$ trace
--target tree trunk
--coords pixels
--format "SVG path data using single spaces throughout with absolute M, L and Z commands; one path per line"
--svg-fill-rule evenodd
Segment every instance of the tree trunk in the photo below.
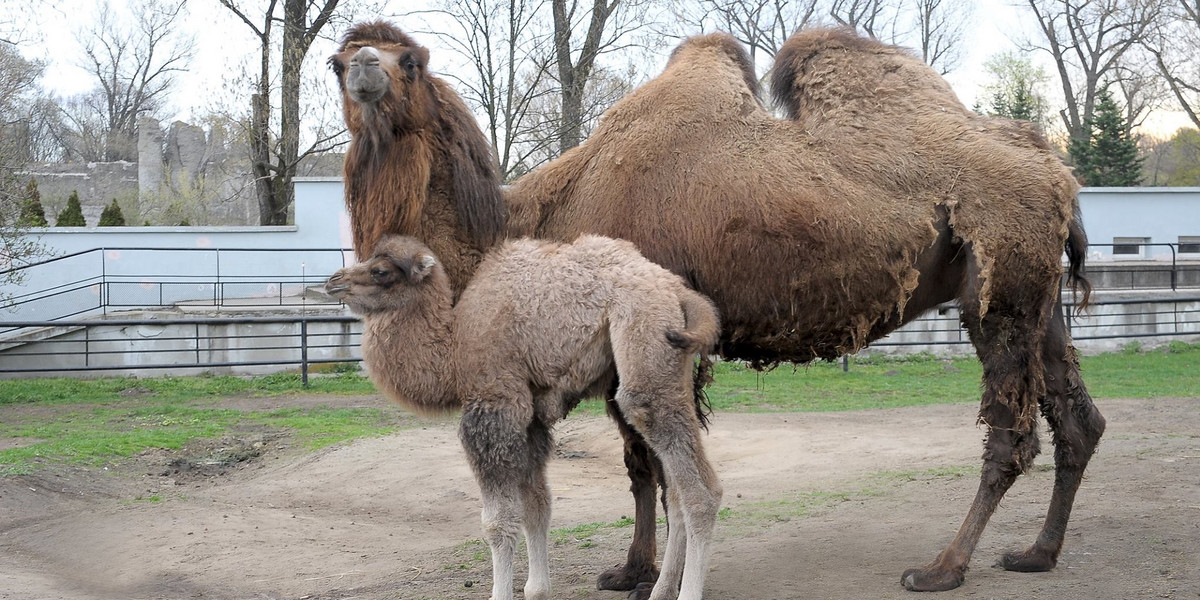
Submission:
M 582 140 L 582 128 L 584 92 L 602 43 L 604 30 L 609 18 L 617 8 L 621 0 L 594 0 L 587 33 L 581 46 L 577 63 L 571 56 L 571 16 L 576 8 L 574 4 L 568 9 L 567 0 L 552 0 L 555 49 L 561 88 L 561 120 L 558 137 L 560 154 L 578 145 Z

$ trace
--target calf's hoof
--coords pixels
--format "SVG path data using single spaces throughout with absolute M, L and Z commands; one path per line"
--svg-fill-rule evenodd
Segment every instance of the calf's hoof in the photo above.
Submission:
M 1048 552 L 1040 551 L 1036 546 L 1024 551 L 1017 551 L 1005 553 L 997 565 L 1008 571 L 1025 572 L 1043 572 L 1053 570 L 1056 565 L 1056 558 Z
M 615 591 L 635 591 L 639 584 L 646 583 L 652 585 L 658 579 L 659 569 L 652 564 L 648 565 L 633 565 L 625 564 L 606 570 L 599 575 L 597 582 L 597 589 Z M 645 598 L 648 598 L 649 592 L 647 590 Z
M 649 582 L 644 582 L 638 584 L 628 595 L 628 600 L 649 600 L 655 583 Z
M 951 590 L 960 586 L 964 580 L 964 573 L 960 571 L 933 567 L 932 566 L 918 569 L 909 569 L 903 573 L 901 583 L 908 591 L 923 591 L 927 592 Z

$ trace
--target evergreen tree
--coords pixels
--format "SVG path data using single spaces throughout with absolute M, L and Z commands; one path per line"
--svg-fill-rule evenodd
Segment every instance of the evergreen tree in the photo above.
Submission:
M 126 221 L 115 197 L 111 204 L 105 207 L 101 214 L 98 225 L 102 227 L 107 226 L 126 226 Z
M 44 209 L 40 201 L 41 198 L 36 181 L 31 178 L 26 185 L 24 202 L 21 209 L 21 213 L 19 219 L 19 225 L 27 227 L 47 227 L 48 223 L 46 218 Z
M 1136 142 L 1125 128 L 1125 119 L 1120 108 L 1106 88 L 1100 91 L 1092 116 L 1086 123 L 1089 134 L 1087 138 L 1073 138 L 1067 149 L 1074 162 L 1076 174 L 1089 186 L 1108 187 L 1124 187 L 1140 185 L 1142 177 L 1141 170 L 1143 159 L 1139 154 Z
M 60 227 L 82 227 L 86 225 L 77 191 L 74 189 L 68 199 L 67 207 L 59 214 L 56 220 L 55 226 Z
M 995 55 L 984 62 L 984 68 L 992 78 L 992 82 L 984 86 L 983 93 L 990 96 L 989 106 L 980 106 L 978 100 L 975 111 L 981 114 L 1028 121 L 1044 127 L 1046 123 L 1048 110 L 1047 101 L 1040 90 L 1049 78 L 1042 69 L 1033 65 L 1027 57 L 1012 52 Z

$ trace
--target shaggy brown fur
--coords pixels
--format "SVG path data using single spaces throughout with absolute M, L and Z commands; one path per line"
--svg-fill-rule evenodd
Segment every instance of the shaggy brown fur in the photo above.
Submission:
M 1062 252 L 1067 249 L 1073 276 L 1080 281 L 1087 240 L 1079 223 L 1075 181 L 1034 129 L 1014 122 L 982 118 L 965 109 L 938 75 L 906 52 L 840 31 L 799 32 L 780 50 L 773 88 L 792 118 L 776 120 L 759 103 L 745 51 L 726 34 L 689 38 L 674 53 L 664 72 L 613 106 L 587 142 L 520 179 L 508 192 L 509 234 L 568 240 L 583 231 L 630 240 L 651 260 L 676 273 L 713 300 L 723 315 L 722 355 L 761 364 L 831 358 L 857 350 L 942 302 L 957 301 L 985 371 L 980 420 L 988 429 L 980 489 L 960 533 L 935 562 L 902 576 L 909 589 L 948 589 L 960 584 L 979 536 L 1002 495 L 1039 452 L 1035 427 L 1038 407 L 1054 431 L 1058 477 L 1044 529 L 1030 550 L 1005 556 L 1003 566 L 1016 570 L 1047 570 L 1055 566 L 1078 483 L 1105 426 L 1079 376 L 1058 300 Z M 635 493 L 637 526 L 626 565 L 601 575 L 604 589 L 626 589 L 653 576 L 654 463 L 636 435 L 627 436 L 627 461 Z
M 363 354 L 373 380 L 389 397 L 421 413 L 462 410 L 461 439 L 482 491 L 484 530 L 493 554 L 493 600 L 512 599 L 512 566 L 518 531 L 524 526 L 531 561 L 525 599 L 544 600 L 549 597 L 547 538 L 551 502 L 544 468 L 552 446 L 550 428 L 585 397 L 603 394 L 619 379 L 615 400 L 630 423 L 660 457 L 669 485 L 671 527 L 663 570 L 651 598 L 700 599 L 722 490 L 703 452 L 700 425 L 692 404 L 692 356 L 711 350 L 720 333 L 716 312 L 707 299 L 686 287 L 678 277 L 644 259 L 630 243 L 587 235 L 568 245 L 528 240 L 509 242 L 489 254 L 453 309 L 448 277 L 430 250 L 411 237 L 383 237 L 370 260 L 334 273 L 325 287 L 364 318 Z
M 344 119 L 352 137 L 344 162 L 346 204 L 351 220 L 356 254 L 363 259 L 384 233 L 403 233 L 429 240 L 433 249 L 446 258 L 446 265 L 457 294 L 473 271 L 483 251 L 498 241 L 503 232 L 506 213 L 488 144 L 473 117 L 456 93 L 442 80 L 428 73 L 428 51 L 389 24 L 377 22 L 357 25 L 345 33 L 337 53 L 329 59 L 343 95 Z M 447 232 L 458 232 L 447 238 Z

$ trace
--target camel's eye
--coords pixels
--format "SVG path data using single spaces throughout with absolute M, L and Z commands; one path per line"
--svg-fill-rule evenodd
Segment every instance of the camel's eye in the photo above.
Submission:
M 410 79 L 414 79 L 417 75 L 418 63 L 410 57 L 406 57 L 401 60 L 401 66 L 404 70 Z
M 344 70 L 344 65 L 335 57 L 331 57 L 328 61 L 328 65 L 334 74 L 339 77 L 341 76 Z
M 370 269 L 371 277 L 377 281 L 382 281 L 388 279 L 390 271 L 384 268 L 378 267 Z

